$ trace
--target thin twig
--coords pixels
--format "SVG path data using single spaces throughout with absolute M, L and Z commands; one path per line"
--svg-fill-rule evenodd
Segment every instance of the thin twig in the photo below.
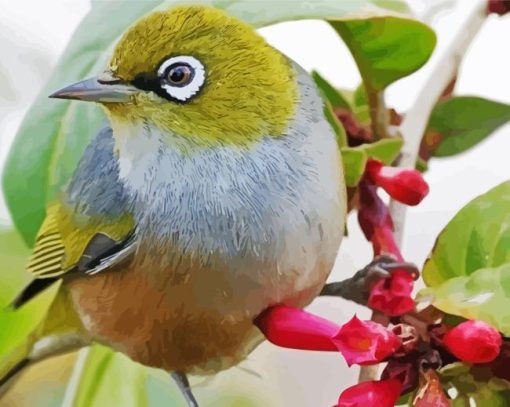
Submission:
M 397 163 L 397 167 L 414 167 L 417 159 L 421 140 L 426 129 L 429 117 L 440 96 L 457 72 L 463 56 L 476 34 L 480 29 L 487 16 L 486 12 L 487 0 L 472 0 L 468 2 L 458 0 L 454 14 L 460 13 L 463 17 L 462 21 L 458 23 L 455 31 L 451 38 L 447 47 L 441 52 L 433 56 L 429 62 L 423 69 L 428 72 L 427 77 L 417 95 L 414 104 L 406 114 L 401 126 L 400 131 L 405 141 L 401 157 Z M 395 238 L 398 244 L 402 244 L 406 207 L 392 200 L 391 205 L 391 213 L 395 228 Z
M 406 114 L 401 126 L 400 131 L 405 141 L 401 156 L 397 163 L 397 167 L 415 167 L 421 140 L 426 128 L 430 114 L 445 88 L 456 74 L 462 58 L 471 42 L 481 27 L 486 17 L 487 0 L 472 0 L 469 2 L 457 1 L 455 13 L 460 13 L 464 16 L 452 36 L 449 44 L 441 53 L 434 55 L 424 69 L 428 71 L 427 78 L 418 92 L 415 102 L 412 107 Z M 390 211 L 395 225 L 395 239 L 398 245 L 402 245 L 405 219 L 405 206 L 393 201 L 390 205 Z M 359 382 L 377 379 L 379 365 L 360 367 Z M 380 112 L 371 112 L 372 120 L 378 120 L 372 125 L 377 135 L 388 134 L 389 121 L 385 122 L 386 130 L 380 130 L 385 116 Z M 371 319 L 384 325 L 389 325 L 389 317 L 378 312 L 374 312 Z M 386 111 L 384 100 L 375 100 L 377 108 L 382 108 Z

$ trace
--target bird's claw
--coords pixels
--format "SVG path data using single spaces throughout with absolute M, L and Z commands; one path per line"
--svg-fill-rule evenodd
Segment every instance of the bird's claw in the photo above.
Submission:
M 341 282 L 335 282 L 326 284 L 319 295 L 324 296 L 335 296 L 344 298 L 355 302 L 362 305 L 366 305 L 372 288 L 376 283 L 382 279 L 387 279 L 391 276 L 391 272 L 395 270 L 402 270 L 407 272 L 416 280 L 419 276 L 419 270 L 415 264 L 408 262 L 401 262 L 391 255 L 381 255 L 375 257 L 368 265 L 354 274 L 354 276 Z

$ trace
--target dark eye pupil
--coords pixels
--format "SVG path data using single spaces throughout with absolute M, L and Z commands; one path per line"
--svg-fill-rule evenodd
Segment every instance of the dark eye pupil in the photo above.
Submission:
M 172 66 L 168 71 L 167 79 L 171 84 L 176 85 L 183 85 L 188 83 L 191 81 L 193 74 L 192 69 L 190 66 L 182 64 Z

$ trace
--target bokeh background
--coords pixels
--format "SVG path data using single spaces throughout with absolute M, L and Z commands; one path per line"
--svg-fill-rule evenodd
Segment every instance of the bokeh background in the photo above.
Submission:
M 17 129 L 25 113 L 45 82 L 73 31 L 90 7 L 88 0 L 53 0 L 44 2 L 35 0 L 0 1 L 0 172 Z M 332 405 L 341 390 L 355 382 L 358 373 L 356 368 L 349 369 L 339 355 L 277 349 L 269 344 L 263 344 L 240 366 L 211 378 L 193 378 L 196 394 L 205 406 L 240 406 L 242 399 L 251 399 L 242 405 L 307 407 Z M 450 159 L 431 160 L 426 177 L 431 186 L 431 193 L 420 206 L 408 211 L 403 251 L 406 258 L 421 265 L 426 258 L 438 233 L 459 208 L 476 196 L 510 177 L 510 125 L 506 124 L 474 149 Z M 356 67 L 349 53 L 339 38 L 326 23 L 318 21 L 301 21 L 274 25 L 259 31 L 272 44 L 308 70 L 316 69 L 338 87 L 354 89 L 360 80 Z M 510 19 L 490 16 L 464 57 L 456 88 L 457 95 L 475 95 L 510 104 L 510 59 L 507 42 L 510 37 Z M 31 369 L 0 403 L 4 406 L 47 406 L 70 405 L 66 397 L 66 384 L 75 370 L 74 365 L 79 355 L 71 354 L 47 362 L 35 369 Z M 435 28 L 439 39 L 435 57 L 441 53 L 462 13 L 462 4 L 468 0 L 409 0 L 410 7 L 417 15 Z M 349 223 L 350 236 L 344 242 L 331 279 L 339 281 L 366 264 L 371 258 L 371 247 L 364 242 L 357 226 L 355 218 L 351 216 Z M 309 308 L 313 312 L 339 322 L 346 321 L 356 312 L 361 318 L 369 318 L 369 311 L 339 299 L 317 299 Z M 422 80 L 426 68 L 391 86 L 387 92 L 387 105 L 403 112 L 415 102 L 415 90 Z M 7 228 L 10 224 L 9 214 L 0 195 L 0 227 Z M 153 399 L 150 405 L 169 405 L 162 395 L 160 400 Z M 166 383 L 163 379 L 152 386 L 161 386 Z M 112 16 L 104 16 L 106 25 Z M 20 267 L 14 260 L 13 266 Z

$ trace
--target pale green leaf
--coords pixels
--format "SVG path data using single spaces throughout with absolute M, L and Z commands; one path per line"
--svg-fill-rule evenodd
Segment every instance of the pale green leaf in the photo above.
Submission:
M 436 307 L 447 313 L 460 316 L 467 319 L 476 319 L 485 321 L 495 327 L 506 335 L 510 335 L 510 320 L 508 312 L 510 305 L 510 262 L 499 267 L 481 269 L 468 276 L 452 278 L 435 287 L 426 289 L 420 293 L 420 297 L 431 296 L 432 304 Z
M 473 200 L 457 213 L 440 234 L 433 249 L 429 259 L 424 266 L 423 277 L 427 285 L 435 287 L 450 279 L 457 277 L 468 276 L 480 269 L 497 267 L 510 261 L 510 182 L 507 181 L 494 188 Z
M 351 107 L 349 103 L 339 90 L 334 87 L 324 78 L 316 71 L 312 71 L 312 76 L 317 86 L 321 91 L 323 95 L 330 103 L 332 107 L 339 107 L 343 108 L 347 110 L 351 110 Z
M 148 406 L 147 394 L 145 390 L 145 385 L 147 377 L 147 368 L 133 362 L 125 356 L 110 349 L 99 345 L 94 345 L 89 350 L 83 365 L 79 367 L 81 370 L 74 380 L 79 380 L 79 386 L 70 383 L 70 389 L 77 389 L 72 398 L 72 404 L 68 407 L 108 407 L 112 406 L 133 407 L 141 407 Z
M 343 147 L 341 150 L 346 184 L 347 186 L 352 187 L 356 186 L 359 182 L 364 172 L 366 164 L 368 158 L 366 153 L 363 149 L 347 147 Z
M 406 17 L 387 15 L 376 15 L 370 18 L 362 15 L 358 18 L 332 19 L 330 23 L 344 41 L 350 50 L 357 64 L 364 82 L 370 91 L 378 91 L 382 90 L 395 81 L 414 72 L 426 63 L 433 51 L 436 43 L 436 37 L 432 29 L 423 23 Z
M 364 144 L 358 147 L 364 150 L 368 157 L 376 159 L 382 162 L 387 165 L 393 163 L 398 156 L 403 145 L 403 142 L 401 138 L 390 138 L 379 140 L 373 143 Z

